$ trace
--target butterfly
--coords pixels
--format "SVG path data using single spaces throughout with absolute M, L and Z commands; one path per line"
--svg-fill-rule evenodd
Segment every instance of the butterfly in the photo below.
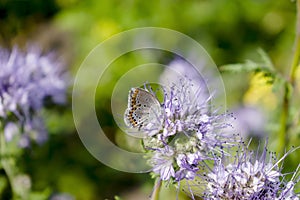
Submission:
M 132 88 L 129 92 L 128 99 L 128 105 L 124 115 L 124 121 L 127 127 L 136 129 L 139 131 L 145 131 L 149 133 L 160 129 L 162 122 L 162 108 L 160 103 L 156 96 L 145 89 L 139 88 Z

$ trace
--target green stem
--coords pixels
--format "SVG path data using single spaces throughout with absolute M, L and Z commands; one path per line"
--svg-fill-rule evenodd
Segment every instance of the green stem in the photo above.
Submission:
M 0 159 L 1 165 L 8 179 L 8 184 L 9 182 L 12 191 L 13 199 L 16 199 L 17 197 L 16 193 L 15 192 L 13 181 L 14 181 L 14 176 L 13 169 L 11 166 L 11 162 L 12 162 L 11 158 L 7 157 L 8 153 L 6 149 L 6 143 L 4 133 L 0 131 Z
M 157 178 L 155 182 L 154 188 L 152 194 L 150 198 L 150 200 L 159 200 L 159 195 L 162 183 L 161 179 L 159 178 Z
M 288 84 L 290 83 L 286 83 L 284 86 L 284 96 L 282 108 L 282 112 L 280 118 L 280 127 L 278 137 L 279 138 L 278 151 L 280 153 L 284 153 L 284 150 L 286 146 L 288 143 L 288 133 L 287 135 L 288 129 L 288 125 L 289 107 L 290 102 L 289 97 L 289 88 Z
M 292 64 L 290 68 L 290 73 L 287 81 L 284 86 L 284 95 L 282 111 L 280 119 L 279 140 L 278 148 L 278 152 L 284 153 L 284 150 L 288 143 L 288 130 L 289 128 L 288 123 L 290 102 L 294 86 L 295 86 L 296 75 L 296 71 L 299 64 L 300 56 L 300 0 L 297 0 L 297 11 L 296 28 L 295 47 L 293 59 Z
M 296 28 L 296 29 L 295 48 L 294 46 L 295 50 L 292 64 L 290 72 L 289 80 L 292 85 L 294 86 L 295 83 L 296 73 L 297 66 L 299 65 L 300 53 L 300 0 L 297 0 L 297 11 Z

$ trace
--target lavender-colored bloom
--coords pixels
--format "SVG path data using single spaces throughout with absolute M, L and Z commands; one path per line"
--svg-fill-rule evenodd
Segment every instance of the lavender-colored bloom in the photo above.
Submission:
M 47 54 L 43 55 L 37 48 L 31 48 L 25 53 L 15 47 L 11 52 L 0 48 L 0 120 L 3 120 L 4 124 L 4 131 L 7 142 L 11 140 L 13 135 L 17 132 L 15 126 L 19 127 L 19 132 L 23 134 L 20 139 L 20 146 L 25 147 L 29 145 L 29 138 L 35 139 L 39 144 L 47 139 L 47 134 L 43 124 L 42 119 L 39 114 L 43 107 L 46 99 L 50 99 L 53 103 L 60 104 L 65 103 L 66 99 L 66 91 L 67 85 L 65 81 L 66 74 L 64 73 L 62 63 L 57 61 L 52 54 Z
M 231 123 L 236 130 L 236 132 L 239 132 L 244 139 L 247 139 L 253 137 L 259 138 L 263 138 L 265 134 L 265 130 L 266 118 L 261 110 L 255 107 L 248 106 L 245 106 L 234 109 L 232 112 L 235 117 L 235 120 Z M 232 129 L 229 129 L 228 132 L 232 132 Z
M 160 83 L 164 85 L 177 84 L 179 84 L 180 79 L 188 79 L 190 82 L 189 91 L 190 89 L 193 93 L 198 92 L 198 94 L 198 103 L 202 101 L 206 101 L 209 96 L 207 89 L 205 85 L 205 82 L 203 78 L 197 70 L 196 68 L 191 65 L 191 64 L 184 60 L 179 58 L 177 58 L 170 62 L 169 64 L 165 69 L 161 75 L 160 78 Z M 204 67 L 204 63 L 199 63 L 199 67 L 200 66 Z M 200 88 L 201 88 L 201 92 L 199 92 L 198 91 L 199 89 Z
M 201 161 L 214 159 L 216 154 L 223 152 L 223 148 L 233 144 L 236 138 L 223 134 L 222 129 L 228 126 L 224 121 L 228 116 L 225 114 L 219 115 L 215 112 L 209 112 L 209 98 L 205 100 L 198 98 L 203 93 L 200 87 L 195 94 L 190 80 L 186 78 L 178 80 L 169 88 L 164 88 L 165 94 L 161 110 L 163 114 L 158 116 L 158 120 L 162 121 L 161 125 L 155 131 L 151 130 L 146 138 L 143 139 L 144 148 L 153 156 L 148 160 L 153 168 L 153 172 L 163 180 L 178 182 L 183 179 L 192 180 L 197 176 L 199 170 L 198 165 Z
M 293 190 L 295 183 L 293 177 L 289 182 L 285 182 L 285 175 L 281 173 L 280 163 L 291 151 L 285 154 L 281 159 L 277 160 L 272 152 L 268 152 L 266 145 L 260 157 L 252 151 L 250 151 L 245 147 L 241 147 L 234 158 L 226 157 L 215 161 L 215 164 L 211 172 L 204 175 L 204 194 L 203 198 L 206 200 L 214 200 L 216 199 L 225 200 L 233 199 L 240 200 L 298 200 L 299 196 L 293 192 Z M 296 175 L 298 168 L 295 173 Z
M 177 81 L 177 77 L 180 75 L 183 77 L 187 77 L 191 80 L 193 80 L 193 84 L 195 84 L 195 82 L 198 86 L 203 85 L 203 81 L 200 76 L 196 69 L 191 64 L 184 60 L 179 58 L 176 58 L 176 59 L 169 63 L 167 67 L 164 71 L 161 76 L 162 82 L 167 82 L 165 81 L 171 82 L 175 82 Z
M 154 155 L 151 159 L 151 164 L 154 165 L 153 170 L 154 173 L 159 174 L 160 174 L 162 180 L 168 180 L 172 177 L 175 177 L 175 173 L 173 165 L 173 160 L 174 152 L 171 148 L 167 146 L 167 147 L 160 149 Z
M 7 141 L 11 141 L 14 136 L 18 134 L 19 134 L 20 131 L 18 126 L 17 124 L 12 122 L 9 122 L 5 125 L 4 130 L 5 140 Z

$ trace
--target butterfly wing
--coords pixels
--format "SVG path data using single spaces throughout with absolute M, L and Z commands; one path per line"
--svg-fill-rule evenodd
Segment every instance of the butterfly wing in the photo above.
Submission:
M 139 88 L 132 88 L 129 93 L 128 100 L 128 107 L 125 112 L 124 120 L 126 125 L 130 128 L 135 128 L 139 130 L 137 131 L 144 131 L 151 132 L 157 130 L 161 127 L 162 121 L 162 109 L 160 103 L 156 97 L 151 93 L 143 89 Z

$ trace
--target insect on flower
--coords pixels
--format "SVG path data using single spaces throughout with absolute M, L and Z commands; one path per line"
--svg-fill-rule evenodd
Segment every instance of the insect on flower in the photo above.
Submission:
M 209 108 L 209 98 L 205 100 L 198 98 L 201 93 L 201 88 L 195 93 L 190 80 L 186 78 L 177 81 L 170 85 L 163 86 L 162 89 L 164 96 L 162 104 L 158 99 L 159 95 L 152 91 L 149 85 L 145 89 L 137 88 L 133 88 L 129 91 L 128 102 L 128 106 L 124 115 L 124 121 L 128 128 L 136 134 L 142 133 L 142 143 L 145 150 L 149 153 L 148 162 L 152 167 L 152 171 L 164 181 L 178 182 L 183 179 L 190 180 L 195 178 L 199 169 L 197 166 L 200 161 L 215 159 L 213 154 L 222 152 L 222 148 L 233 143 L 233 139 L 222 133 L 222 129 L 228 125 L 222 121 L 227 115 L 219 115 L 213 112 L 208 112 Z
M 137 131 L 145 131 L 150 132 L 154 130 L 159 130 L 162 124 L 161 116 L 162 114 L 162 108 L 160 103 L 154 94 L 150 93 L 146 89 L 138 88 L 132 88 L 129 93 L 128 100 L 128 107 L 125 112 L 124 117 L 124 121 L 127 127 L 137 129 Z

